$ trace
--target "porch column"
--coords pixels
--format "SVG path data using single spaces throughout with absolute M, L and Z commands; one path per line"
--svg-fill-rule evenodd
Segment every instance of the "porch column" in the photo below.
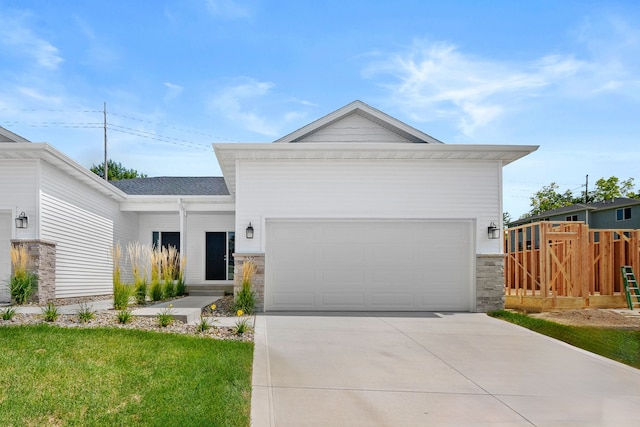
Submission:
M 46 303 L 55 299 L 55 293 L 56 289 L 55 282 L 56 260 L 56 243 L 49 241 L 33 239 L 35 240 L 12 240 L 11 244 L 13 248 L 18 249 L 25 246 L 29 259 L 27 269 L 38 276 L 37 289 L 29 300 L 42 304 Z M 12 275 L 13 273 L 13 265 L 12 267 Z
M 476 312 L 488 312 L 493 310 L 504 309 L 505 303 L 505 290 L 504 267 L 505 254 L 476 254 Z
M 264 312 L 264 275 L 265 257 L 264 253 L 234 253 L 234 297 L 235 298 L 242 287 L 242 267 L 245 260 L 251 259 L 255 262 L 257 269 L 255 274 L 251 282 L 252 288 L 255 293 L 256 299 L 256 304 L 255 308 L 256 312 Z

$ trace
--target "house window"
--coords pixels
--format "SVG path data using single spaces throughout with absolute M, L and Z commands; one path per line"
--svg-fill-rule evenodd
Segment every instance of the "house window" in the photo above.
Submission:
M 154 249 L 155 249 L 161 246 L 166 249 L 170 246 L 173 246 L 180 253 L 180 232 L 166 232 L 152 231 L 152 245 Z
M 568 215 L 570 216 L 566 216 L 566 221 L 578 221 L 578 215 Z
M 617 221 L 621 221 L 631 219 L 631 209 L 632 208 L 628 207 L 627 208 L 623 208 L 619 209 L 616 210 L 616 219 Z

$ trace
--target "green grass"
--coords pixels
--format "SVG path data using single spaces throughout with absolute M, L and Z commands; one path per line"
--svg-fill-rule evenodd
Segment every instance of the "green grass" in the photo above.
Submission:
M 526 315 L 502 310 L 487 313 L 493 317 L 502 319 L 550 337 L 560 340 L 577 347 L 623 363 L 640 369 L 640 331 L 634 330 L 611 329 L 601 328 L 571 326 L 531 317 Z
M 66 329 L 48 325 L 0 327 L 0 426 L 54 425 L 85 426 L 123 425 L 130 426 L 249 426 L 253 344 L 145 331 L 109 329 Z

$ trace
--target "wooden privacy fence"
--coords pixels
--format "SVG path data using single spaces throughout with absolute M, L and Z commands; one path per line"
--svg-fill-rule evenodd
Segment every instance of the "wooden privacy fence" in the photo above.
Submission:
M 622 278 L 620 272 L 620 265 L 631 265 L 636 272 L 640 272 L 640 230 L 615 230 L 589 229 L 588 225 L 581 222 L 544 221 L 507 229 L 505 237 L 506 258 L 505 267 L 505 278 L 507 307 L 515 305 L 515 301 L 522 303 L 524 297 L 531 298 L 552 299 L 547 307 L 557 307 L 557 297 L 564 297 L 582 299 L 571 307 L 591 305 L 590 298 L 608 296 L 617 298 L 610 298 L 600 305 L 624 306 Z

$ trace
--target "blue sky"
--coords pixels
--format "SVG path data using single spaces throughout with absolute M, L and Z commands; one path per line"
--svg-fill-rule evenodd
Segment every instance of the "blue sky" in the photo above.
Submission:
M 539 0 L 523 1 L 269 1 L 198 0 L 74 1 L 0 1 L 0 125 L 36 142 L 48 142 L 86 167 L 103 160 L 102 108 L 106 101 L 110 157 L 151 176 L 221 175 L 210 144 L 214 142 L 270 142 L 358 98 L 365 102 L 449 144 L 540 144 L 539 151 L 504 168 L 504 208 L 515 218 L 528 211 L 530 195 L 555 180 L 562 190 L 581 192 L 587 173 L 591 183 L 601 177 L 634 178 L 640 187 L 640 107 L 640 1 Z

